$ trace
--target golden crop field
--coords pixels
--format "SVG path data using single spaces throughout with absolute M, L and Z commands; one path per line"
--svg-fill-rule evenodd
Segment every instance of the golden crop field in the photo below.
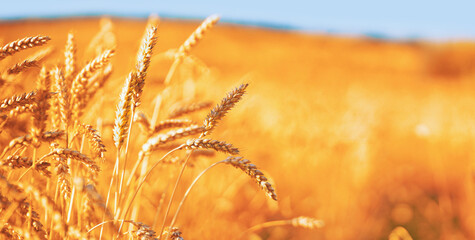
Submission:
M 448 43 L 378 40 L 369 38 L 318 35 L 216 23 L 219 17 L 211 16 L 202 22 L 161 20 L 152 16 L 149 20 L 118 18 L 87 18 L 13 21 L 0 23 L 0 239 L 357 239 L 475 239 L 474 147 L 475 143 L 475 45 L 468 42 Z

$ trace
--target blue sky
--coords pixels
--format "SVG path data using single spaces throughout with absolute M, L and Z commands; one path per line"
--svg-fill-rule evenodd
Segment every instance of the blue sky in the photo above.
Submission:
M 289 26 L 308 31 L 324 32 L 328 31 L 343 34 L 379 34 L 396 38 L 407 38 L 418 37 L 438 40 L 457 39 L 475 39 L 475 1 L 463 0 L 440 1 L 414 0 L 384 1 L 370 0 L 348 1 L 337 0 L 317 1 L 292 0 L 284 1 L 250 0 L 231 1 L 221 0 L 183 1 L 163 0 L 147 1 L 143 0 L 123 1 L 119 0 L 113 1 L 85 0 L 71 1 L 35 0 L 22 0 L 20 5 L 16 2 L 9 1 L 2 3 L 0 10 L 0 18 L 5 19 L 35 17 L 108 14 L 126 16 L 146 16 L 153 12 L 163 16 L 172 16 L 194 18 L 203 18 L 214 13 L 220 14 L 223 21 L 231 21 Z

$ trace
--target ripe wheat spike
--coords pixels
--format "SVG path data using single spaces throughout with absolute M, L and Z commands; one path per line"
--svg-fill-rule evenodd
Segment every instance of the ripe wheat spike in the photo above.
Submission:
M 32 37 L 28 37 L 11 42 L 0 48 L 0 60 L 4 59 L 6 57 L 14 54 L 20 51 L 25 49 L 43 45 L 44 44 L 51 39 L 47 36 L 43 36 L 39 35 Z

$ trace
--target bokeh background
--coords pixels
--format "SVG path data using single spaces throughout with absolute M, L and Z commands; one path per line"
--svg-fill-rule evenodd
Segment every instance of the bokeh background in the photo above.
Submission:
M 230 239 L 251 226 L 267 221 L 292 218 L 303 215 L 325 220 L 326 225 L 323 229 L 311 230 L 282 227 L 266 229 L 249 237 L 255 239 L 385 239 L 396 226 L 404 226 L 415 239 L 475 239 L 475 189 L 474 185 L 475 101 L 475 28 L 474 1 L 292 1 L 286 2 L 245 0 L 237 2 L 210 1 L 192 2 L 164 1 L 44 1 L 22 1 L 22 6 L 2 3 L 0 10 L 0 37 L 4 43 L 26 36 L 41 34 L 51 36 L 53 46 L 62 49 L 69 31 L 75 32 L 83 63 L 92 57 L 85 50 L 104 22 L 99 16 L 110 15 L 117 46 L 113 76 L 100 100 L 109 109 L 93 108 L 89 117 L 101 117 L 105 125 L 113 121 L 115 106 L 124 78 L 131 67 L 149 13 L 157 13 L 161 17 L 157 57 L 152 63 L 144 94 L 142 110 L 151 116 L 154 106 L 153 102 L 171 62 L 159 54 L 180 45 L 199 24 L 197 20 L 218 12 L 223 19 L 192 52 L 208 70 L 201 71 L 185 65 L 177 77 L 184 82 L 191 77 L 196 83 L 196 97 L 217 102 L 226 92 L 246 79 L 250 83 L 249 92 L 212 135 L 241 147 L 243 155 L 265 170 L 275 183 L 279 198 L 279 203 L 271 202 L 239 172 L 223 167 L 202 180 L 200 190 L 193 193 L 186 205 L 180 222 L 185 239 Z M 197 162 L 184 183 L 189 183 L 203 168 L 225 156 L 219 154 L 215 159 Z M 150 183 L 151 197 L 143 202 L 144 207 L 156 207 L 160 192 Z M 111 128 L 103 127 L 103 137 L 111 139 Z M 151 222 L 154 216 L 145 214 L 143 222 Z M 25 82 L 23 90 L 32 89 L 32 83 Z M 146 141 L 137 130 L 137 141 Z M 53 56 L 61 57 L 61 51 L 56 51 Z M 130 150 L 139 151 L 139 144 Z

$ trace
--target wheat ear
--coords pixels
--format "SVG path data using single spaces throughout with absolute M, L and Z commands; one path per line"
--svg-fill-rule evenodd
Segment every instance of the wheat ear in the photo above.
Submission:
M 65 58 L 64 67 L 64 76 L 68 83 L 70 83 L 74 74 L 76 70 L 76 55 L 77 49 L 74 37 L 74 34 L 70 32 L 68 35 L 68 37 L 65 48 L 64 54 Z M 71 85 L 67 84 L 68 88 L 69 87 Z
M 175 70 L 181 62 L 184 56 L 186 56 L 190 51 L 203 37 L 206 32 L 216 24 L 219 20 L 219 16 L 213 15 L 205 19 L 201 24 L 185 41 L 179 48 L 175 55 L 174 61 L 164 81 L 165 85 L 169 85 Z
M 254 232 L 265 228 L 281 226 L 287 226 L 289 225 L 295 227 L 301 227 L 309 229 L 318 229 L 324 227 L 325 223 L 321 220 L 309 217 L 303 216 L 302 216 L 288 220 L 282 220 L 272 221 L 261 223 L 250 228 L 243 232 L 239 238 L 239 239 L 243 237 L 246 233 Z
M 224 162 L 242 170 L 243 171 L 257 182 L 259 186 L 263 189 L 270 198 L 277 201 L 277 196 L 275 191 L 271 184 L 261 171 L 257 169 L 257 167 L 248 160 L 241 157 L 228 157 Z
M 10 156 L 9 156 L 5 159 L 0 161 L 0 166 L 7 166 L 13 169 L 20 168 L 28 168 L 33 166 L 33 162 L 30 158 L 26 157 L 22 157 L 17 155 L 12 155 Z M 51 164 L 49 162 L 43 161 L 39 161 L 35 164 L 34 169 L 37 171 L 48 177 L 51 176 L 51 172 L 47 169 Z
M 248 85 L 249 84 L 242 84 L 237 88 L 228 93 L 226 97 L 222 99 L 221 103 L 215 106 L 207 116 L 203 124 L 205 128 L 203 135 L 207 135 L 211 133 L 211 131 L 215 128 L 218 123 L 226 114 L 242 97 Z
M 91 125 L 81 124 L 79 128 L 79 132 L 82 134 L 85 134 L 94 153 L 95 157 L 102 159 L 104 158 L 104 154 L 106 151 L 106 149 L 102 139 L 97 130 L 92 127 Z
M 199 139 L 193 139 L 187 140 L 187 141 L 183 146 L 183 148 L 188 149 L 214 149 L 215 151 L 227 153 L 232 155 L 236 155 L 239 154 L 239 150 L 232 145 L 222 141 L 207 139 L 203 139 L 197 138 Z
M 39 76 L 37 85 L 38 85 L 37 93 L 35 99 L 35 103 L 33 113 L 33 125 L 31 131 L 32 135 L 34 139 L 35 145 L 39 143 L 39 139 L 44 131 L 46 127 L 46 121 L 48 117 L 47 112 L 50 106 L 48 99 L 50 95 L 51 81 L 51 77 L 50 72 L 43 67 L 41 71 Z
M 151 129 L 148 131 L 149 136 L 154 135 L 158 133 L 163 130 L 171 128 L 176 128 L 190 126 L 192 123 L 192 121 L 188 119 L 169 119 L 161 121 Z
M 200 102 L 198 103 L 192 103 L 188 105 L 182 106 L 179 107 L 172 110 L 169 115 L 168 118 L 172 119 L 177 118 L 186 114 L 187 114 L 201 110 L 212 106 L 212 102 Z
M 87 156 L 75 150 L 67 148 L 54 148 L 51 152 L 43 157 L 44 158 L 49 156 L 53 156 L 67 158 L 73 159 L 78 161 L 82 163 L 91 173 L 96 174 L 100 171 L 100 167 L 96 164 L 96 162 L 92 160 Z
M 107 63 L 109 62 L 111 58 L 114 54 L 114 50 L 110 49 L 105 51 L 90 62 L 78 73 L 72 84 L 72 88 L 71 89 L 72 93 L 71 102 L 71 106 L 75 115 L 75 118 L 79 118 L 82 114 L 83 109 L 87 103 L 87 88 L 88 80 L 92 77 L 95 72 L 101 68 Z
M 9 98 L 0 101 L 0 113 L 5 112 L 7 112 L 16 108 L 16 107 L 34 103 L 36 94 L 36 91 L 31 91 L 33 92 L 24 93 L 20 95 L 15 95 Z
M 9 74 L 17 74 L 24 71 L 25 69 L 35 67 L 39 67 L 38 62 L 38 60 L 30 60 L 26 59 L 26 60 L 16 64 L 8 69 L 7 72 Z
M 6 57 L 14 54 L 22 50 L 42 45 L 51 39 L 47 36 L 43 36 L 39 35 L 32 37 L 28 37 L 11 42 L 1 48 L 0 49 L 0 60 L 4 59 Z
M 137 60 L 135 68 L 136 76 L 134 87 L 133 101 L 135 106 L 136 107 L 140 105 L 140 97 L 143 89 L 148 68 L 150 64 L 150 60 L 152 55 L 154 46 L 156 45 L 157 39 L 157 29 L 155 26 L 151 26 L 148 30 L 145 38 L 143 39 L 141 47 L 138 53 Z
M 413 239 L 409 233 L 404 227 L 399 226 L 395 228 L 394 228 L 391 232 L 388 238 L 390 240 L 413 240 Z
M 133 92 L 133 78 L 134 74 L 130 73 L 126 80 L 125 84 L 120 95 L 120 100 L 116 112 L 115 124 L 113 129 L 114 135 L 114 142 L 117 148 L 120 149 L 124 142 L 128 132 L 129 128 L 129 123 L 130 119 L 132 102 Z

